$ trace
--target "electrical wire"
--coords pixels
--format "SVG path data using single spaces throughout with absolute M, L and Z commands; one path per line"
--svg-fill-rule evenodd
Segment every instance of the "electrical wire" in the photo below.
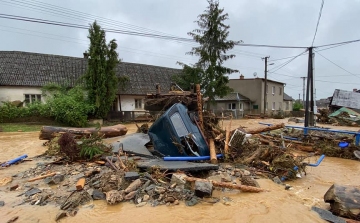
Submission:
M 351 72 L 340 66 L 324 56 L 318 52 L 316 52 L 316 53 L 331 63 L 339 68 L 352 75 L 359 78 L 359 76 L 358 76 L 359 74 L 355 74 Z
M 282 64 L 280 64 L 280 65 L 276 67 L 271 70 L 268 71 L 274 72 L 282 68 L 290 63 L 298 57 L 304 54 L 309 50 L 307 48 L 305 51 L 299 54 L 287 61 Z
M 332 46 L 340 45 L 345 44 L 343 45 L 357 42 L 360 42 L 360 39 L 355 39 L 357 40 L 351 40 L 342 42 L 327 44 L 313 47 L 316 48 L 318 48 Z
M 322 0 L 321 6 L 320 9 L 318 18 L 316 27 L 314 36 L 312 42 L 311 46 L 313 46 L 316 36 L 320 20 L 321 17 L 324 4 L 324 0 Z

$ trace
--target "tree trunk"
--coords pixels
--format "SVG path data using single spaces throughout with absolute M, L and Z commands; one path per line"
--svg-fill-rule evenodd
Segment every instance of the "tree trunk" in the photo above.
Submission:
M 251 192 L 255 193 L 267 191 L 267 190 L 261 188 L 249 186 L 241 185 L 230 183 L 213 181 L 211 180 L 207 180 L 199 178 L 191 177 L 185 177 L 185 180 L 189 182 L 201 181 L 206 182 L 210 182 L 215 186 L 224 188 L 235 189 L 240 190 L 244 192 Z
M 279 123 L 281 124 L 276 124 L 269 126 L 262 127 L 254 129 L 248 129 L 246 132 L 246 133 L 251 134 L 257 134 L 263 132 L 265 132 L 273 130 L 280 129 L 285 127 L 284 123 Z
M 103 127 L 98 131 L 96 128 L 77 128 L 61 127 L 47 126 L 43 126 L 40 132 L 40 134 L 39 139 L 44 140 L 50 140 L 55 137 L 55 133 L 68 132 L 77 136 L 87 136 L 98 132 L 103 135 L 104 138 L 109 138 L 114 137 L 121 136 L 126 134 L 128 130 L 127 130 L 126 126 L 120 124 L 118 125 Z

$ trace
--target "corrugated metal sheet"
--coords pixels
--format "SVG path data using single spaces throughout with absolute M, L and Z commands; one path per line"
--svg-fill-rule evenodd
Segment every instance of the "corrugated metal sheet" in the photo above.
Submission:
M 360 109 L 360 93 L 355 92 L 336 89 L 334 92 L 330 106 L 334 106 L 345 107 L 349 108 Z

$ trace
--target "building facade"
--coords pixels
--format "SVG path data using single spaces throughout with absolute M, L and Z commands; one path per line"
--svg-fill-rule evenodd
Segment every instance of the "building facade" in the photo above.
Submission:
M 250 113 L 254 114 L 258 114 L 266 112 L 266 113 L 270 114 L 275 111 L 284 110 L 284 106 L 286 106 L 284 103 L 284 83 L 276 81 L 271 80 L 267 79 L 267 92 L 266 107 L 264 108 L 265 78 L 247 78 L 246 80 L 242 74 L 239 79 L 230 79 L 228 86 L 232 88 L 236 92 L 250 99 L 251 103 Z

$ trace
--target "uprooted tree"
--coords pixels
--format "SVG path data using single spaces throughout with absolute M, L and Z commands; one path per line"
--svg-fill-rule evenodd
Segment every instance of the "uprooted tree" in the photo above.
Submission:
M 95 109 L 94 116 L 100 118 L 104 118 L 108 113 L 115 98 L 118 87 L 121 83 L 127 80 L 123 79 L 119 79 L 116 75 L 116 68 L 120 61 L 118 58 L 118 53 L 116 52 L 117 44 L 115 39 L 112 40 L 106 45 L 105 31 L 95 22 L 90 26 L 88 37 L 90 41 L 90 45 L 88 51 L 88 68 L 84 77 L 89 99 L 91 103 L 95 105 Z
M 232 54 L 226 54 L 226 52 L 232 49 L 239 42 L 227 40 L 230 26 L 225 24 L 224 21 L 228 19 L 228 14 L 224 13 L 224 9 L 219 8 L 219 1 L 208 0 L 209 5 L 203 14 L 198 15 L 199 20 L 197 22 L 199 28 L 188 33 L 200 46 L 191 48 L 193 49 L 187 54 L 199 56 L 199 60 L 195 65 L 191 66 L 180 63 L 184 69 L 183 74 L 179 76 L 187 81 L 194 72 L 198 75 L 196 79 L 191 79 L 196 83 L 197 80 L 204 92 L 204 97 L 209 97 L 209 101 L 213 102 L 216 96 L 222 97 L 230 93 L 232 89 L 227 86 L 229 79 L 227 75 L 238 71 L 223 66 L 223 63 L 228 60 L 236 56 Z M 186 85 L 181 86 L 182 82 L 179 82 L 180 86 L 186 88 Z M 207 106 L 211 106 L 209 102 Z

